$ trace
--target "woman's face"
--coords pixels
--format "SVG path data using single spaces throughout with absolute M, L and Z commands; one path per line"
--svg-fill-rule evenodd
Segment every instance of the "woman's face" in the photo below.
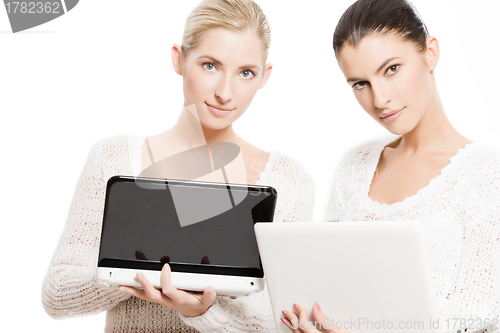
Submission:
M 414 129 L 425 115 L 431 106 L 433 100 L 434 90 L 432 71 L 437 63 L 437 58 L 432 58 L 433 53 L 427 50 L 423 52 L 418 52 L 414 43 L 393 34 L 380 34 L 374 33 L 363 38 L 357 46 L 344 45 L 337 57 L 339 65 L 361 106 L 373 119 L 395 135 L 402 135 L 408 133 Z
M 185 106 L 195 106 L 200 122 L 204 127 L 212 129 L 223 129 L 230 125 L 243 114 L 250 104 L 258 89 L 263 87 L 269 77 L 272 68 L 270 64 L 265 65 L 263 57 L 263 44 L 254 32 L 234 32 L 223 29 L 213 29 L 204 33 L 198 43 L 181 62 L 182 71 L 183 83 Z

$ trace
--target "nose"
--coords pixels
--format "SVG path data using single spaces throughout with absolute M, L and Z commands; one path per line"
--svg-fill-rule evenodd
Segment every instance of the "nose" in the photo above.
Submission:
M 232 98 L 232 79 L 226 75 L 224 75 L 220 77 L 220 78 L 215 91 L 215 95 L 218 100 L 223 104 L 230 101 Z
M 374 105 L 376 108 L 383 109 L 387 107 L 390 103 L 391 102 L 390 91 L 387 87 L 382 84 L 380 84 L 376 85 L 372 84 L 372 89 L 373 95 Z

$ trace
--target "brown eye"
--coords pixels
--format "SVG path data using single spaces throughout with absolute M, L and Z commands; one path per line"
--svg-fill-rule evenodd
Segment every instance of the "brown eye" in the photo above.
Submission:
M 360 81 L 356 83 L 352 86 L 353 89 L 358 90 L 362 89 L 363 88 L 368 85 L 368 82 L 366 81 Z
M 399 67 L 399 65 L 393 65 L 389 67 L 386 72 L 388 76 L 389 75 L 392 75 L 396 73 Z

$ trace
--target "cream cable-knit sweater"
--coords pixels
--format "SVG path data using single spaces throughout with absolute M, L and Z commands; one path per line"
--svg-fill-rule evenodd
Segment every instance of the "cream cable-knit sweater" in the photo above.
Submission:
M 193 318 L 187 318 L 168 308 L 129 295 L 116 290 L 106 290 L 94 286 L 94 276 L 97 263 L 106 185 L 107 180 L 114 175 L 128 175 L 137 176 L 141 171 L 141 154 L 145 137 L 124 135 L 105 139 L 95 144 L 88 157 L 76 187 L 64 230 L 61 236 L 42 286 L 42 303 L 47 313 L 54 318 L 61 318 L 107 311 L 105 332 L 198 332 L 197 329 L 203 332 L 272 332 L 276 330 L 267 290 L 233 300 L 219 296 L 211 307 L 204 315 Z M 278 193 L 274 222 L 311 221 L 314 201 L 314 187 L 311 177 L 300 163 L 281 153 L 272 152 L 257 184 L 273 186 Z
M 372 179 L 384 147 L 396 139 L 394 137 L 374 140 L 357 147 L 345 155 L 337 168 L 326 217 L 326 221 L 417 220 L 421 222 L 436 293 L 437 306 L 442 318 L 465 318 L 471 322 L 468 318 L 500 318 L 500 154 L 492 149 L 473 143 L 460 150 L 442 170 L 440 175 L 430 181 L 429 185 L 403 201 L 388 205 L 372 201 L 368 195 Z M 500 332 L 500 329 L 492 328 L 484 331 L 484 320 L 480 319 L 473 324 L 483 323 L 480 332 Z M 446 329 L 442 321 L 440 328 Z M 450 326 L 456 321 L 450 319 Z M 477 327 L 467 331 L 474 332 Z M 461 327 L 455 327 L 455 332 Z

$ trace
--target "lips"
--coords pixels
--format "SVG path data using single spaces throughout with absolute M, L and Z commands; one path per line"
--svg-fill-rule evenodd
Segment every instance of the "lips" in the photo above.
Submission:
M 205 103 L 207 106 L 210 112 L 212 112 L 215 116 L 219 117 L 223 117 L 227 115 L 232 111 L 234 110 L 234 109 L 222 107 L 222 106 Z
M 397 120 L 405 109 L 406 107 L 403 108 L 398 110 L 394 110 L 383 114 L 380 116 L 383 120 L 389 122 L 393 122 Z

